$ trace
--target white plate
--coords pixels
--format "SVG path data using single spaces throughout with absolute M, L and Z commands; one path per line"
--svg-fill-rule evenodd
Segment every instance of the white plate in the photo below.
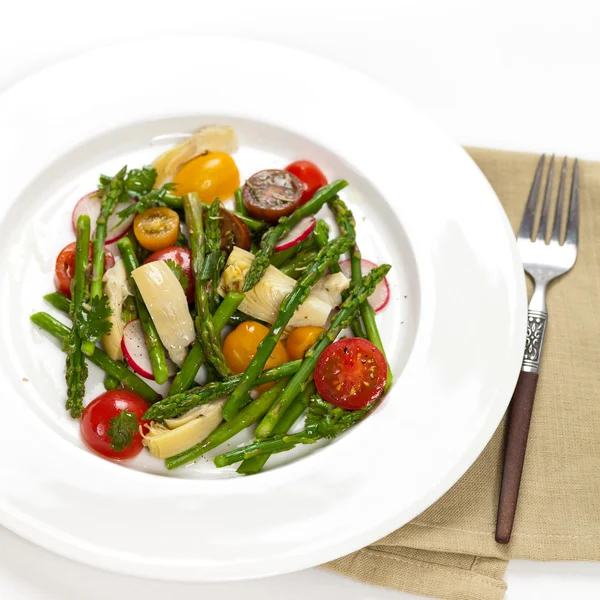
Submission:
M 525 330 L 524 279 L 508 222 L 488 182 L 466 154 L 405 102 L 377 83 L 335 64 L 285 48 L 245 40 L 215 38 L 181 38 L 106 48 L 58 65 L 24 81 L 0 97 L 0 170 L 2 183 L 0 356 L 1 410 L 4 420 L 0 442 L 0 513 L 3 524 L 44 547 L 92 565 L 143 576 L 179 580 L 227 580 L 265 576 L 310 567 L 358 549 L 409 521 L 443 494 L 477 458 L 505 412 L 520 366 Z M 231 477 L 233 471 L 216 471 L 207 460 L 167 474 L 157 462 L 143 456 L 127 468 L 98 458 L 81 446 L 76 425 L 64 412 L 63 355 L 28 319 L 31 313 L 48 308 L 40 297 L 52 289 L 53 261 L 70 236 L 70 213 L 77 198 L 94 187 L 98 171 L 114 172 L 125 162 L 134 167 L 153 158 L 169 141 L 162 136 L 182 134 L 212 121 L 236 126 L 242 146 L 236 158 L 244 175 L 298 158 L 309 158 L 321 165 L 330 178 L 345 177 L 352 184 L 345 196 L 356 215 L 363 256 L 378 262 L 391 262 L 392 301 L 380 316 L 380 325 L 396 381 L 384 402 L 369 419 L 325 448 L 301 448 L 304 458 L 280 456 L 266 472 L 249 478 Z M 99 392 L 101 376 L 95 371 L 88 398 Z

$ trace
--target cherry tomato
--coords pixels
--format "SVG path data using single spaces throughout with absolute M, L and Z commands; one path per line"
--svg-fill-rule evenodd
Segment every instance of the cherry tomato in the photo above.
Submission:
M 136 215 L 134 222 L 134 234 L 139 243 L 146 249 L 154 252 L 174 245 L 177 240 L 179 229 L 179 215 L 174 210 L 164 207 L 153 207 L 140 214 Z
M 277 222 L 280 217 L 290 214 L 298 207 L 303 191 L 303 186 L 301 180 L 291 173 L 283 170 L 272 169 L 260 171 L 251 176 L 246 182 L 242 191 L 243 202 L 251 217 L 273 223 Z
M 387 361 L 379 349 L 369 341 L 362 338 L 341 339 L 326 348 L 321 355 L 317 363 L 314 374 L 314 379 L 317 390 L 322 398 L 334 405 L 346 409 L 353 410 L 363 408 L 375 401 L 382 393 L 385 386 L 387 374 Z
M 191 261 L 191 253 L 190 248 L 178 246 L 169 246 L 150 255 L 145 261 L 145 263 L 161 260 L 171 260 L 181 266 L 184 274 L 188 279 L 188 285 L 186 291 L 186 297 L 189 303 L 194 300 L 195 287 Z
M 65 247 L 59 254 L 56 260 L 55 267 L 55 284 L 56 290 L 71 299 L 71 282 L 74 276 L 75 266 L 76 242 L 72 242 Z M 112 268 L 115 263 L 114 257 L 109 251 L 105 249 L 105 270 Z M 89 248 L 89 263 L 91 267 L 93 252 L 93 246 L 90 241 Z
M 292 173 L 302 181 L 304 190 L 299 205 L 301 206 L 310 200 L 318 189 L 328 183 L 327 179 L 318 166 L 311 162 L 306 160 L 299 160 L 288 165 L 285 170 Z
M 228 154 L 221 152 L 210 152 L 203 155 L 198 156 L 183 165 L 173 179 L 173 183 L 176 184 L 175 193 L 181 195 L 193 192 L 197 192 L 204 203 L 211 204 L 218 196 L 221 200 L 225 200 L 232 196 L 240 184 L 239 171 L 233 158 Z
M 228 252 L 235 246 L 249 251 L 251 247 L 251 235 L 247 226 L 240 218 L 223 208 L 220 208 L 220 214 L 221 220 L 220 224 L 221 236 L 221 250 Z
M 235 375 L 244 372 L 256 354 L 258 345 L 267 334 L 269 329 L 260 323 L 252 321 L 246 321 L 237 326 L 225 339 L 223 346 L 223 351 L 227 364 Z M 273 368 L 289 361 L 288 353 L 282 343 L 278 341 L 265 366 L 265 369 Z M 269 383 L 261 386 L 257 389 L 262 392 L 272 387 L 273 383 Z
M 291 360 L 298 360 L 304 358 L 306 351 L 314 345 L 320 334 L 325 332 L 324 328 L 313 326 L 305 326 L 294 329 L 289 336 L 286 343 L 286 349 Z
M 150 405 L 140 396 L 133 392 L 125 390 L 112 390 L 103 393 L 91 402 L 83 411 L 81 422 L 81 433 L 84 441 L 90 448 L 103 456 L 114 459 L 125 460 L 136 456 L 142 449 L 142 437 L 139 431 L 139 424 L 145 425 L 147 421 L 142 420 L 142 416 Z M 136 419 L 130 418 L 124 422 L 131 425 L 130 435 L 125 436 L 130 443 L 119 450 L 118 439 L 110 436 L 109 432 L 115 423 L 114 419 L 118 417 L 122 411 L 135 414 Z M 137 420 L 137 428 L 134 427 Z

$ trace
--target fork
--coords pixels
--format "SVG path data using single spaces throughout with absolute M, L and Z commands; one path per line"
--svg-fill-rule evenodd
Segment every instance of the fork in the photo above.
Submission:
M 549 166 L 537 234 L 534 230 L 545 156 L 543 154 L 538 164 L 517 237 L 517 244 L 525 271 L 534 280 L 535 288 L 528 309 L 527 334 L 523 362 L 518 380 L 511 402 L 495 538 L 498 543 L 506 544 L 510 541 L 516 509 L 529 429 L 539 372 L 544 338 L 548 320 L 546 293 L 549 284 L 572 268 L 576 261 L 578 246 L 579 214 L 579 170 L 577 158 L 574 163 L 565 234 L 561 235 L 564 228 L 564 199 L 566 183 L 567 158 L 562 163 L 556 207 L 552 216 L 550 212 L 554 161 L 553 155 Z

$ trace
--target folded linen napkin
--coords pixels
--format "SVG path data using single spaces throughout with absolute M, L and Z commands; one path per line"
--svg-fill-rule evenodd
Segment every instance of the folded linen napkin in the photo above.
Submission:
M 548 291 L 549 320 L 516 518 L 511 541 L 507 546 L 495 544 L 494 535 L 502 468 L 505 423 L 503 422 L 482 454 L 462 478 L 437 502 L 410 523 L 367 548 L 323 565 L 327 569 L 371 584 L 393 588 L 416 594 L 455 600 L 501 600 L 506 589 L 503 577 L 509 559 L 556 560 L 600 560 L 600 163 L 580 161 L 580 242 L 578 259 L 574 268 Z M 487 177 L 499 197 L 514 229 L 518 228 L 539 156 L 469 147 L 468 152 Z

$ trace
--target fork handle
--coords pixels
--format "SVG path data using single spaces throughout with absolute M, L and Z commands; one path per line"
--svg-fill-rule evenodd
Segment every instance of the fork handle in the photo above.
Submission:
M 524 462 L 528 436 L 538 378 L 538 373 L 521 371 L 512 399 L 511 406 L 499 503 L 495 538 L 498 543 L 505 544 L 510 541 L 516 510 L 521 478 Z
M 547 312 L 529 310 L 528 317 L 526 345 L 522 367 L 511 402 L 508 420 L 508 429 L 495 536 L 496 542 L 506 544 L 510 541 L 516 510 L 519 491 L 527 444 L 529 430 L 537 384 L 541 354 L 547 321 Z

